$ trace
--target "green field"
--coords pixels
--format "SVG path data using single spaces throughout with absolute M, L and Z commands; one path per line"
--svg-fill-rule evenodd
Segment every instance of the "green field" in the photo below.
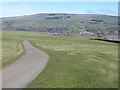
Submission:
M 32 38 L 34 39 L 30 40 L 31 44 L 36 47 L 46 52 L 49 56 L 49 61 L 44 71 L 29 84 L 25 87 L 28 88 L 117 88 L 118 86 L 118 45 L 114 43 L 104 42 L 90 40 L 88 39 L 92 37 L 82 36 L 52 36 L 39 33 L 31 32 L 27 32 L 7 31 L 3 31 L 3 48 L 3 66 L 6 65 L 5 63 L 13 62 L 16 59 L 12 59 L 17 57 L 20 56 L 15 54 L 19 52 L 23 53 L 24 49 L 22 47 L 21 41 L 28 38 Z

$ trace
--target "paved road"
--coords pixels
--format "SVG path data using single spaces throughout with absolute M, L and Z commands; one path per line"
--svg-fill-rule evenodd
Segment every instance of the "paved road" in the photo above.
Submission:
M 26 40 L 24 40 L 23 43 L 24 47 L 26 52 L 24 56 L 23 56 L 15 62 L 9 65 L 2 70 L 2 87 L 5 88 L 25 88 L 23 87 L 27 84 L 39 74 L 45 67 L 48 60 L 48 55 L 44 52 L 34 47 Z

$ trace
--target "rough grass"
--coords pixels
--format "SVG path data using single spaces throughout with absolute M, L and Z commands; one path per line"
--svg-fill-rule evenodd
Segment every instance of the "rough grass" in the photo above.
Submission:
M 2 51 L 2 55 L 3 59 L 2 57 L 2 63 L 3 67 L 11 63 L 24 54 L 24 50 L 22 46 L 22 41 L 21 41 L 14 39 L 9 38 L 7 39 L 8 38 L 3 38 L 3 44 Z
M 21 42 L 25 39 L 32 38 L 34 39 L 30 40 L 30 42 L 36 47 L 48 53 L 50 58 L 48 63 L 47 66 L 44 71 L 29 84 L 25 87 L 30 88 L 117 88 L 118 82 L 118 45 L 113 43 L 98 41 L 89 40 L 90 37 L 72 36 L 50 36 L 36 32 L 26 32 L 8 31 L 7 31 L 2 32 L 3 41 L 2 39 L 3 44 L 2 49 L 3 47 L 3 66 L 5 66 L 4 62 L 5 63 L 10 64 L 9 62 L 12 62 L 17 59 L 12 59 L 14 58 L 18 58 L 18 55 L 15 54 L 22 52 L 21 50 L 23 50 Z
M 117 88 L 118 86 L 118 48 L 117 44 L 107 42 L 97 41 L 92 41 L 88 39 L 90 37 L 71 36 L 40 36 L 35 39 L 31 40 L 31 43 L 36 47 L 43 50 L 49 54 L 50 58 L 50 59 L 47 66 L 43 72 L 29 84 L 25 87 L 30 88 L 76 88 Z

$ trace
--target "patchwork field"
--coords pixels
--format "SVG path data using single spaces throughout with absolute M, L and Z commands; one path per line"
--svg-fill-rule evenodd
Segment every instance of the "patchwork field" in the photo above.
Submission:
M 29 84 L 25 87 L 28 88 L 117 88 L 118 86 L 118 45 L 114 43 L 104 42 L 89 40 L 90 37 L 82 36 L 54 36 L 46 35 L 41 33 L 31 32 L 10 31 L 3 31 L 2 34 L 3 40 L 2 38 L 3 44 L 2 48 L 3 48 L 2 54 L 3 52 L 3 58 L 2 62 L 3 66 L 5 66 L 9 64 L 15 60 L 14 58 L 20 58 L 18 57 L 24 54 L 24 50 L 21 43 L 23 39 L 24 39 L 33 38 L 29 40 L 33 46 L 34 46 L 48 53 L 49 57 L 49 61 L 44 71 Z
M 86 34 L 103 35 L 117 35 L 116 31 L 118 31 L 117 26 L 118 28 L 118 17 L 116 16 L 103 15 L 99 15 L 95 14 L 96 15 L 86 14 L 63 14 L 57 13 L 55 14 L 45 13 L 43 14 L 39 14 L 24 16 L 16 17 L 6 18 L 0 19 L 0 22 L 2 19 L 2 25 L 3 29 L 7 30 L 11 30 L 24 31 L 36 31 L 45 32 L 53 34 L 55 33 L 60 34 L 69 34 L 67 35 L 76 34 L 80 34 L 84 35 L 86 32 Z

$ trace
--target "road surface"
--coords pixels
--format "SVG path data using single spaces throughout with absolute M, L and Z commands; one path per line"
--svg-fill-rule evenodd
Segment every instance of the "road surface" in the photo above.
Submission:
M 25 55 L 23 56 L 15 62 L 11 64 L 4 68 L 3 67 L 2 74 L 2 88 L 24 88 L 24 86 L 30 82 L 32 80 L 45 68 L 46 64 L 48 61 L 48 55 L 44 52 L 32 46 L 29 42 L 30 41 L 24 40 L 23 43 L 25 50 Z

